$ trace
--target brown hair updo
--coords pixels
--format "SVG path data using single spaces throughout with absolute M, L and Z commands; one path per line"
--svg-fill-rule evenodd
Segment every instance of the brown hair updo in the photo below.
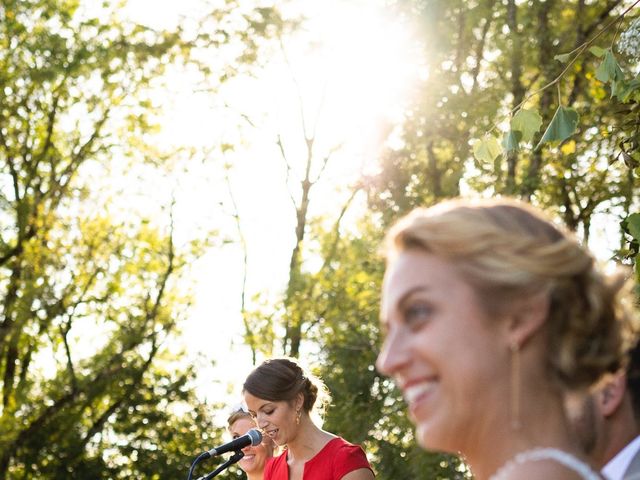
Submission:
M 615 371 L 623 366 L 624 352 L 636 334 L 631 314 L 631 295 L 622 289 L 625 283 L 622 275 L 607 275 L 598 269 L 592 255 L 578 243 L 572 234 L 556 226 L 539 211 L 528 204 L 513 199 L 471 200 L 458 199 L 440 203 L 434 207 L 415 210 L 399 221 L 390 231 L 387 237 L 388 262 L 402 250 L 419 249 L 450 261 L 474 289 L 487 312 L 494 315 L 507 310 L 515 300 L 539 293 L 548 295 L 550 306 L 546 323 L 548 330 L 547 364 L 551 376 L 564 388 L 574 389 L 590 385 L 604 373 Z
M 318 407 L 322 408 L 328 399 L 326 387 L 320 380 L 304 372 L 295 360 L 288 358 L 267 359 L 249 374 L 243 385 L 243 390 L 260 399 L 271 401 L 284 401 L 292 402 L 300 392 L 304 398 L 303 409 L 308 413 L 312 410 L 320 396 L 320 403 Z

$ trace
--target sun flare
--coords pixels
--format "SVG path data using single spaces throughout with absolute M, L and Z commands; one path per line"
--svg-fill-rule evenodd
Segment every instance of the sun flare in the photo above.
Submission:
M 411 31 L 400 16 L 375 2 L 343 2 L 335 1 L 326 3 L 315 12 L 308 12 L 309 21 L 283 49 L 284 63 L 278 66 L 281 70 L 280 77 L 271 77 L 279 82 L 280 98 L 283 104 L 289 103 L 286 116 L 280 119 L 292 133 L 300 130 L 300 111 L 304 116 L 307 137 L 315 134 L 320 155 L 341 145 L 340 165 L 357 176 L 373 162 L 392 125 L 401 117 L 404 104 L 419 75 L 417 53 L 413 47 Z
M 287 34 L 268 48 L 250 74 L 229 78 L 215 94 L 199 91 L 195 81 L 187 73 L 171 70 L 165 82 L 170 88 L 159 87 L 153 99 L 163 104 L 157 146 L 160 150 L 187 146 L 214 152 L 202 168 L 230 164 L 229 174 L 248 242 L 251 264 L 248 291 L 272 291 L 285 277 L 291 245 L 282 238 L 294 231 L 290 196 L 296 197 L 309 158 L 308 141 L 313 143 L 312 179 L 320 178 L 313 188 L 309 218 L 323 214 L 333 219 L 343 206 L 353 184 L 362 175 L 373 171 L 390 130 L 400 119 L 411 92 L 421 77 L 421 63 L 414 32 L 405 19 L 391 8 L 373 0 L 329 0 L 320 2 L 281 1 L 287 15 L 305 18 L 300 28 Z M 217 318 L 236 319 L 238 310 L 236 289 L 242 279 L 214 276 L 215 271 L 237 272 L 238 252 L 225 251 L 222 258 L 209 259 L 193 273 L 199 283 L 196 306 L 184 333 L 194 342 L 189 346 L 194 353 L 211 351 L 210 337 L 199 333 L 212 327 L 212 310 Z M 177 204 L 194 213 L 181 220 L 187 230 L 204 222 L 201 204 L 217 205 L 226 202 L 227 187 L 219 177 L 210 189 L 193 182 L 178 192 Z M 130 0 L 128 14 L 132 20 L 149 25 L 162 25 L 168 17 L 178 18 L 177 2 L 166 2 L 168 6 L 149 9 L 147 0 Z M 224 351 L 240 336 L 240 322 L 229 321 L 217 326 L 216 337 Z M 217 369 L 211 375 L 222 382 L 235 380 Z M 206 0 L 190 0 L 185 3 L 191 13 Z M 215 153 L 215 148 L 225 144 L 235 145 L 231 151 Z M 283 152 L 286 156 L 290 183 L 286 186 Z M 213 378 L 202 379 L 207 395 Z M 357 208 L 352 207 L 349 214 L 357 217 Z M 323 169 L 323 161 L 328 155 L 331 159 Z M 279 138 L 283 151 L 276 146 Z

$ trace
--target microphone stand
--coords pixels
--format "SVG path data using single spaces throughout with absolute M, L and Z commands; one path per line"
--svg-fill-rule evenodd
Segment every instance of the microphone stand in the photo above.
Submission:
M 244 454 L 241 450 L 237 450 L 228 460 L 216 469 L 208 474 L 197 479 L 198 480 L 210 480 L 221 472 L 228 467 L 233 464 L 239 461 L 244 455 Z
M 193 461 L 191 465 L 187 476 L 187 480 L 192 480 L 193 472 L 197 464 L 202 460 L 210 457 L 210 456 L 209 452 L 203 452 Z
M 209 480 L 219 473 L 228 466 L 240 460 L 244 455 L 241 451 L 241 449 L 250 444 L 256 446 L 262 439 L 262 433 L 256 429 L 251 429 L 243 437 L 239 437 L 217 449 L 213 449 L 202 453 L 194 460 L 190 467 L 187 480 L 191 480 L 196 466 L 200 461 L 222 453 L 227 453 L 228 451 L 235 450 L 235 454 L 217 470 L 207 475 L 205 480 Z

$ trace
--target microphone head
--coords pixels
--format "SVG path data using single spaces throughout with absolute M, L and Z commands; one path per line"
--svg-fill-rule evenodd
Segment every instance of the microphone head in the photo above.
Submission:
M 246 434 L 251 440 L 251 446 L 255 446 L 259 445 L 262 441 L 262 434 L 259 430 L 255 429 L 250 429 Z

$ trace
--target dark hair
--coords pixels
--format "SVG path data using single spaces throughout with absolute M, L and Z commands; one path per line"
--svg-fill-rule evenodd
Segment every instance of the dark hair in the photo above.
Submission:
M 249 374 L 243 385 L 243 390 L 258 398 L 270 401 L 285 401 L 289 402 L 295 399 L 300 392 L 304 398 L 303 409 L 307 412 L 311 411 L 318 398 L 318 393 L 324 393 L 325 387 L 318 379 L 311 380 L 310 375 L 306 374 L 295 360 L 289 358 L 268 359 Z
M 628 363 L 626 370 L 626 387 L 629 393 L 631 400 L 634 416 L 638 422 L 640 419 L 640 342 L 637 342 L 629 352 Z

